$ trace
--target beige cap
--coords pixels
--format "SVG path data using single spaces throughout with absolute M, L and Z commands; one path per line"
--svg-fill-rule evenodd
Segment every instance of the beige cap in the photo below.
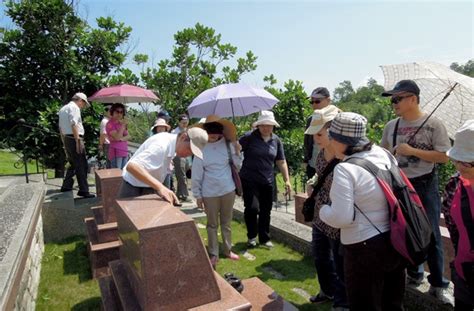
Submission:
M 322 109 L 317 109 L 313 112 L 311 121 L 310 125 L 306 130 L 304 134 L 313 135 L 318 133 L 324 126 L 327 122 L 332 121 L 335 117 L 341 110 L 335 106 L 334 105 L 330 105 Z
M 192 127 L 187 130 L 187 134 L 190 139 L 190 144 L 192 152 L 195 156 L 201 159 L 203 158 L 203 155 L 202 151 L 208 141 L 208 135 L 206 131 L 200 128 L 196 127 Z
M 90 106 L 90 102 L 89 104 L 87 97 L 84 93 L 80 92 L 79 92 L 75 94 L 72 99 L 74 100 L 75 99 L 80 99 L 85 101 L 87 106 Z

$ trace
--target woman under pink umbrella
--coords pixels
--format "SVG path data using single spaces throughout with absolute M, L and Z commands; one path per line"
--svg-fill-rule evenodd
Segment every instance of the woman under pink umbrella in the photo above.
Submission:
M 119 103 L 114 103 L 110 109 L 110 113 L 111 117 L 106 126 L 106 131 L 110 142 L 109 149 L 108 157 L 111 162 L 111 167 L 123 169 L 126 163 L 128 155 L 128 144 L 127 142 L 130 138 L 127 128 L 127 121 L 125 117 L 126 110 L 124 105 Z

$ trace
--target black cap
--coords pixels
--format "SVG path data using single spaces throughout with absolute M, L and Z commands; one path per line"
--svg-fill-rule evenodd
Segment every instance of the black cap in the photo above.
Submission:
M 315 89 L 314 89 L 311 94 L 308 98 L 312 98 L 319 99 L 326 98 L 330 97 L 330 94 L 327 88 L 323 87 L 319 87 Z
M 182 114 L 178 116 L 178 121 L 187 120 L 188 120 L 188 116 L 186 114 Z
M 397 83 L 393 89 L 394 90 L 387 91 L 381 94 L 381 96 L 386 97 L 391 96 L 394 94 L 403 92 L 407 92 L 412 93 L 418 96 L 419 96 L 420 92 L 420 90 L 417 84 L 412 80 L 402 80 L 398 82 Z

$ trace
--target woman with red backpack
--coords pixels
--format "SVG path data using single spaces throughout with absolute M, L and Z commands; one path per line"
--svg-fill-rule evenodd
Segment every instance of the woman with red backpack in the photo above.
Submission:
M 446 153 L 454 164 L 458 172 L 453 175 L 446 186 L 442 210 L 444 214 L 446 225 L 450 233 L 451 238 L 455 251 L 455 260 L 451 263 L 452 279 L 454 285 L 455 311 L 474 310 L 474 143 L 474 120 L 468 120 L 456 133 L 453 147 Z

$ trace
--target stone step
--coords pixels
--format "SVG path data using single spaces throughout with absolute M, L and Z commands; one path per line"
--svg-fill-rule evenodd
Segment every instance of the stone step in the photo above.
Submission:
M 94 218 L 97 224 L 103 224 L 104 222 L 103 211 L 103 207 L 101 206 L 93 206 L 95 207 L 91 207 L 91 210 Z
M 118 240 L 118 227 L 117 222 L 110 222 L 112 223 L 99 224 L 97 225 L 98 235 L 98 242 L 100 243 L 104 243 L 116 241 Z
M 120 260 L 116 260 L 109 263 L 111 274 L 115 287 L 117 291 L 118 300 L 116 300 L 120 305 L 120 310 L 141 310 L 138 300 L 135 296 L 134 292 L 128 280 L 127 275 L 125 268 Z
M 119 259 L 119 249 L 122 244 L 120 240 L 115 241 L 102 243 L 93 244 L 89 241 L 88 247 L 90 260 L 91 264 L 92 274 L 94 278 L 97 278 L 105 276 L 110 275 L 110 271 L 108 266 L 108 262 Z
M 297 311 L 298 309 L 294 306 L 285 300 L 280 296 L 270 287 L 258 278 L 256 277 L 246 279 L 242 281 L 244 288 L 241 295 L 251 303 L 252 307 L 252 311 L 274 310 L 275 311 Z
M 108 311 L 116 311 L 120 310 L 117 304 L 118 298 L 117 290 L 111 276 L 106 276 L 98 279 L 99 288 L 101 293 L 101 297 L 102 303 L 101 310 Z

